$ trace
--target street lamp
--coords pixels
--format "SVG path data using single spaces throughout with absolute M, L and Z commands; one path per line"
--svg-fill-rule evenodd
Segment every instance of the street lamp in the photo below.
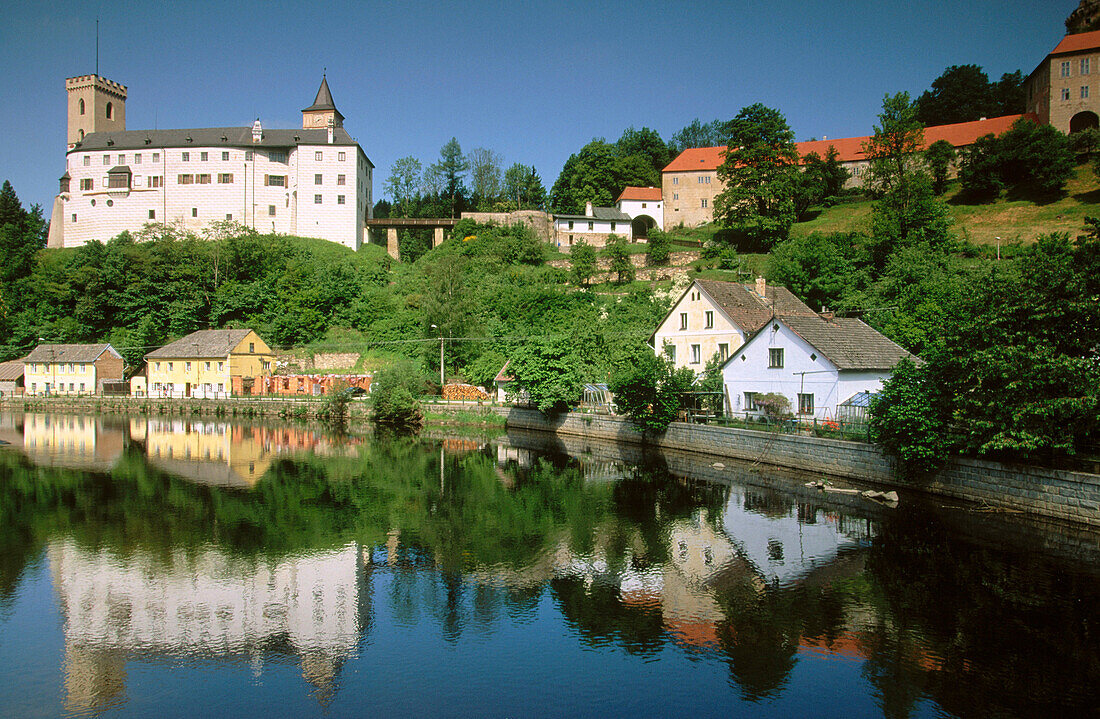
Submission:
M 440 344 L 440 372 L 441 394 L 442 397 L 442 390 L 445 384 L 444 363 L 444 339 L 442 335 L 442 331 L 434 324 L 430 324 L 431 329 L 439 330 L 440 338 L 439 336 Z

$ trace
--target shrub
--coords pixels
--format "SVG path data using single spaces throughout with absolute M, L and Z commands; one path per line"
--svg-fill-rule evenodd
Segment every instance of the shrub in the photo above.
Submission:
M 373 378 L 371 399 L 374 421 L 379 424 L 400 429 L 417 430 L 423 423 L 423 416 L 418 397 L 424 386 L 424 379 L 412 363 L 398 363 L 382 369 Z

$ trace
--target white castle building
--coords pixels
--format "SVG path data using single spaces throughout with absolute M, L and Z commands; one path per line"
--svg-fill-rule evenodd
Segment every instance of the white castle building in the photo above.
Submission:
M 96 239 L 104 242 L 125 230 L 136 231 L 148 223 L 179 225 L 198 234 L 218 221 L 233 221 L 262 232 L 324 238 L 358 250 L 366 234 L 364 221 L 372 216 L 372 164 L 358 143 L 346 132 L 324 76 L 313 104 L 302 111 L 302 129 L 266 129 L 257 118 L 253 126 L 170 130 L 127 130 L 125 120 L 126 87 L 95 74 L 66 79 L 68 115 L 66 170 L 52 211 L 48 247 L 76 247 Z

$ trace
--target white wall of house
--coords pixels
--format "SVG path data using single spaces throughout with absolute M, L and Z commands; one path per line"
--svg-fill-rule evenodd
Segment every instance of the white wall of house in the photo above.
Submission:
M 673 360 L 676 368 L 690 367 L 697 372 L 703 371 L 707 362 L 725 346 L 728 353 L 733 353 L 745 343 L 745 333 L 697 283 L 693 283 L 654 334 L 654 350 L 660 356 L 666 353 L 665 347 L 666 343 L 673 347 Z M 698 345 L 698 352 L 693 348 Z M 695 361 L 697 353 L 699 362 Z
M 593 217 L 585 218 L 555 218 L 555 226 L 559 234 L 574 234 L 574 235 L 615 233 L 625 238 L 630 238 L 630 223 L 626 220 L 618 220 L 614 221 L 597 219 Z
M 646 215 L 655 220 L 657 228 L 664 228 L 664 220 L 663 201 L 644 200 L 630 200 L 624 199 L 619 201 L 618 206 L 619 210 L 634 219 L 642 215 Z

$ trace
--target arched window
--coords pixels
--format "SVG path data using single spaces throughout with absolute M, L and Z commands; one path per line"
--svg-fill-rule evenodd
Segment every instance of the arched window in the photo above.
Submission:
M 113 104 L 109 101 L 106 106 L 106 119 L 112 119 L 113 113 Z
M 84 99 L 80 99 L 79 102 L 79 114 L 84 116 L 85 112 L 85 103 Z

